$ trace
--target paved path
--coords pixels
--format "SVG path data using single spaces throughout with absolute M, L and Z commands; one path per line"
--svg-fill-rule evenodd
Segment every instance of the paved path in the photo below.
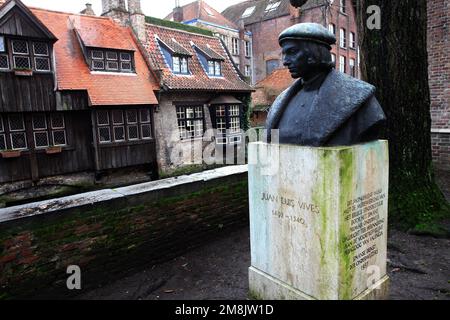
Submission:
M 237 231 L 222 239 L 213 242 L 173 260 L 161 265 L 155 266 L 144 271 L 83 295 L 80 299 L 119 299 L 170 300 L 247 300 L 248 284 L 248 267 L 250 263 L 249 233 L 247 229 Z M 391 230 L 389 244 L 389 274 L 391 278 L 391 298 L 396 300 L 407 299 L 427 300 L 440 299 L 450 300 L 450 284 L 448 283 L 450 272 L 450 239 L 435 239 L 427 237 L 418 237 Z

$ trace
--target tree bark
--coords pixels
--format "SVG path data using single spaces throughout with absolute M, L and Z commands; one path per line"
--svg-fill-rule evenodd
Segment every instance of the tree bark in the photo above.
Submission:
M 357 10 L 359 34 L 359 41 L 361 49 L 361 68 L 363 79 L 377 87 L 377 96 L 388 118 L 387 128 L 385 134 L 390 144 L 390 218 L 406 227 L 427 228 L 438 219 L 449 215 L 449 206 L 435 182 L 432 167 L 431 136 L 430 93 L 428 82 L 427 25 L 427 15 L 426 0 L 355 0 L 354 4 Z M 367 28 L 367 20 L 371 15 L 367 13 L 367 8 L 372 5 L 377 5 L 381 10 L 381 30 Z

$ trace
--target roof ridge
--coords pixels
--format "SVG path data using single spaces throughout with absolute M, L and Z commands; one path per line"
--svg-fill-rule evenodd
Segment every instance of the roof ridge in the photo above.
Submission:
M 204 37 L 206 38 L 220 40 L 220 39 L 214 36 L 210 36 L 198 33 L 195 33 L 187 31 L 174 28 L 171 28 L 166 26 L 162 26 L 146 22 L 145 24 L 149 26 L 151 26 L 159 28 L 166 29 L 178 32 L 196 36 Z
M 114 21 L 111 17 L 95 16 L 77 13 L 66 12 L 57 10 L 53 10 L 44 8 L 30 6 L 26 6 L 31 10 L 36 10 L 53 13 L 60 14 L 70 15 L 75 16 L 79 16 L 88 18 L 95 19 L 109 20 Z

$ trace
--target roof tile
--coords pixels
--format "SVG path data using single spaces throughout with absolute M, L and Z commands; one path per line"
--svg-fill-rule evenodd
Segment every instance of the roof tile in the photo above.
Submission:
M 145 47 L 155 65 L 161 72 L 161 78 L 162 82 L 168 89 L 177 90 L 231 91 L 244 91 L 248 92 L 252 90 L 249 85 L 242 80 L 238 74 L 219 38 L 205 36 L 154 25 L 147 24 L 146 28 L 148 39 Z M 192 56 L 189 60 L 189 70 L 192 75 L 175 75 L 168 66 L 158 44 L 157 37 L 166 42 L 175 39 L 183 48 L 187 49 Z M 209 77 L 200 62 L 197 53 L 192 44 L 204 48 L 209 46 L 211 50 L 223 57 L 227 57 L 222 64 L 222 69 L 223 77 Z
M 87 90 L 91 106 L 106 105 L 128 105 L 159 104 L 153 91 L 159 89 L 158 83 L 152 75 L 140 51 L 134 37 L 129 29 L 118 25 L 110 18 L 76 15 L 33 8 L 32 12 L 57 36 L 58 40 L 54 46 L 56 66 L 56 73 L 58 90 Z M 73 28 L 74 26 L 84 35 L 86 40 L 89 44 L 105 48 L 109 46 L 113 48 L 131 50 L 135 51 L 135 58 L 136 74 L 127 75 L 100 73 L 92 73 L 85 59 L 79 42 Z M 108 34 L 111 38 L 107 39 Z

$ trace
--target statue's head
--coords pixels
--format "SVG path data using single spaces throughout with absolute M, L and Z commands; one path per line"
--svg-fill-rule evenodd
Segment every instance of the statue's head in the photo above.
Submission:
M 331 68 L 334 64 L 331 58 L 331 45 L 336 43 L 336 39 L 334 35 L 321 25 L 313 23 L 302 23 L 293 26 L 282 32 L 279 37 L 279 42 L 283 52 L 283 63 L 289 70 L 293 78 L 301 78 L 308 79 L 318 73 Z

